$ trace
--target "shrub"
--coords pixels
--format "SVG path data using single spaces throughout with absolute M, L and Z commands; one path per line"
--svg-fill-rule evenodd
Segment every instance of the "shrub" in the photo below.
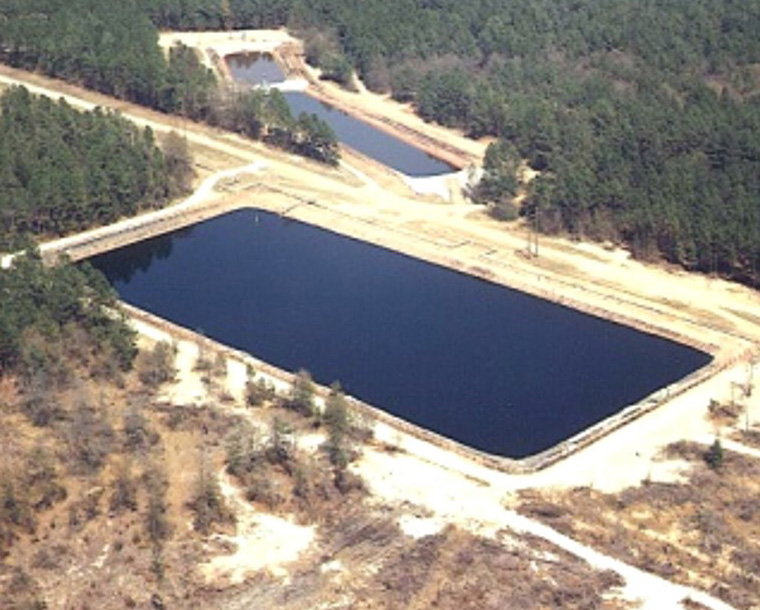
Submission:
M 340 384 L 336 382 L 331 385 L 330 392 L 326 401 L 323 416 L 323 420 L 327 428 L 329 435 L 337 437 L 341 439 L 348 433 L 349 425 L 349 415 L 345 397 L 342 391 Z
M 266 456 L 270 463 L 283 465 L 289 462 L 293 456 L 295 449 L 294 431 L 287 423 L 279 417 L 276 416 L 271 420 L 269 445 L 265 452 Z
M 294 377 L 290 394 L 286 400 L 284 405 L 288 408 L 304 415 L 311 416 L 315 414 L 314 391 L 314 384 L 311 376 L 306 370 L 300 370 Z
M 30 501 L 34 509 L 38 511 L 46 509 L 63 500 L 67 497 L 67 489 L 59 484 L 57 472 L 51 456 L 40 447 L 33 450 L 27 459 L 28 464 L 25 479 L 25 485 L 28 490 Z
M 336 472 L 334 479 L 334 486 L 344 495 L 348 494 L 353 491 L 364 491 L 365 487 L 361 478 L 347 469 L 341 469 Z
M 167 485 L 165 472 L 156 464 L 151 464 L 145 476 L 145 483 L 148 494 L 148 509 L 145 518 L 145 524 L 148 535 L 154 546 L 154 551 L 158 550 L 160 556 L 160 547 L 163 541 L 169 537 L 171 532 L 166 515 L 166 505 L 165 496 Z
M 322 78 L 326 80 L 330 80 L 350 89 L 354 89 L 352 80 L 353 70 L 351 63 L 345 56 L 339 53 L 327 53 L 321 59 L 319 67 L 322 69 Z
M 513 221 L 517 219 L 519 215 L 518 209 L 513 202 L 506 201 L 500 201 L 502 202 L 492 203 L 488 208 L 488 213 L 493 218 L 500 221 Z
M 246 401 L 249 406 L 254 407 L 260 406 L 274 399 L 275 395 L 274 387 L 263 378 L 259 378 L 258 380 L 249 379 L 246 384 Z
M 314 473 L 314 467 L 306 464 L 299 463 L 295 465 L 293 472 L 293 495 L 308 502 L 313 494 L 313 485 L 312 480 Z
M 154 346 L 151 350 L 140 353 L 137 364 L 138 374 L 139 378 L 143 384 L 150 388 L 156 388 L 162 384 L 174 379 L 176 375 L 175 361 L 176 355 L 176 348 L 167 341 L 161 341 Z
M 246 499 L 250 502 L 257 502 L 265 505 L 269 510 L 273 510 L 284 501 L 284 500 L 270 480 L 265 475 L 257 475 L 251 480 L 246 489 Z
M 350 431 L 349 414 L 346 400 L 339 383 L 333 383 L 330 393 L 325 403 L 323 418 L 327 429 L 328 437 L 324 447 L 332 464 L 339 469 L 344 469 L 353 458 L 354 453 L 350 445 L 348 435 Z
M 704 459 L 708 466 L 714 470 L 718 470 L 722 467 L 724 460 L 724 454 L 722 446 L 719 439 L 716 438 L 713 443 L 704 455 Z
M 263 458 L 259 443 L 253 431 L 247 425 L 228 437 L 226 441 L 226 464 L 228 473 L 240 479 L 245 477 L 257 469 L 257 466 Z
M 68 507 L 68 524 L 72 531 L 76 531 L 100 514 L 100 501 L 104 491 L 102 487 L 95 487 L 84 494 L 83 498 L 71 503 Z
M 112 512 L 119 513 L 125 510 L 135 511 L 137 508 L 137 490 L 135 482 L 132 477 L 131 469 L 129 463 L 125 461 L 120 463 L 117 467 L 115 476 L 113 482 L 113 488 L 109 504 L 109 507 Z
M 213 375 L 218 378 L 226 376 L 227 372 L 227 360 L 223 353 L 219 352 L 214 356 L 212 371 Z
M 18 527 L 30 532 L 34 531 L 36 525 L 36 521 L 25 489 L 18 485 L 10 475 L 6 473 L 0 481 L 0 528 L 5 529 L 11 526 Z
M 133 404 L 126 412 L 123 419 L 123 430 L 125 446 L 129 451 L 135 451 L 141 448 L 147 447 L 150 443 L 151 438 L 148 422 L 141 412 Z
M 70 453 L 73 462 L 74 470 L 86 474 L 91 474 L 98 471 L 103 465 L 107 456 L 114 449 L 114 435 L 112 427 L 99 413 L 85 402 L 80 402 L 75 409 L 68 428 L 68 437 Z
M 34 394 L 26 399 L 22 406 L 23 412 L 29 419 L 34 426 L 41 427 L 46 427 L 63 418 L 63 412 L 57 401 L 52 395 Z
M 235 519 L 234 515 L 228 507 L 222 495 L 218 480 L 215 476 L 209 474 L 205 464 L 201 463 L 196 485 L 196 490 L 193 498 L 189 504 L 194 513 L 193 523 L 195 530 L 204 535 L 208 534 L 214 524 L 234 523 Z

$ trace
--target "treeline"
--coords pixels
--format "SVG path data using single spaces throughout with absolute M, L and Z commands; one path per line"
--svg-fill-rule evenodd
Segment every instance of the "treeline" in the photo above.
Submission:
M 277 27 L 286 23 L 292 10 L 293 0 L 138 0 L 139 4 L 157 27 L 169 30 L 214 30 Z
M 279 148 L 335 166 L 339 161 L 338 140 L 330 126 L 313 114 L 301 113 L 298 117 L 294 117 L 282 93 L 276 89 L 268 91 L 257 89 L 228 94 L 224 100 L 220 100 L 208 117 L 211 123 L 242 134 L 254 139 L 261 140 Z
M 156 49 L 154 28 L 207 29 L 288 25 L 306 39 L 309 58 L 336 80 L 348 83 L 352 65 L 370 88 L 413 102 L 423 118 L 462 128 L 474 136 L 491 135 L 499 138 L 487 158 L 485 180 L 479 194 L 501 218 L 528 214 L 541 230 L 627 242 L 639 256 L 662 256 L 687 268 L 719 273 L 757 285 L 760 256 L 759 132 L 758 127 L 760 80 L 755 67 L 760 61 L 760 2 L 724 0 L 480 0 L 389 0 L 385 2 L 329 0 L 130 0 L 106 7 L 96 0 L 7 0 L 0 9 L 0 53 L 9 61 L 65 76 L 69 70 L 87 84 L 86 69 L 95 64 L 115 92 L 153 99 L 157 107 L 208 119 L 212 88 L 192 52 L 177 49 L 174 63 L 185 70 L 171 69 Z M 327 131 L 309 119 L 291 120 L 289 131 L 276 122 L 258 132 L 289 149 L 319 157 L 322 149 L 334 153 Z M 511 206 L 512 195 L 520 188 L 517 171 L 525 160 L 541 174 L 526 187 L 528 195 L 520 211 Z M 248 123 L 256 133 L 258 119 L 225 118 L 218 124 Z M 253 99 L 235 102 L 253 108 L 278 105 Z
M 715 93 L 698 83 L 677 97 L 654 82 L 646 93 L 640 84 L 639 95 L 621 98 L 598 91 L 587 104 L 573 108 L 565 106 L 524 109 L 527 122 L 502 138 L 501 159 L 491 164 L 486 183 L 499 177 L 499 168 L 509 164 L 504 160 L 526 158 L 542 172 L 529 186 L 527 203 L 522 210 L 541 230 L 629 243 L 634 254 L 643 258 L 661 257 L 690 269 L 720 274 L 757 286 L 760 261 L 760 106 L 757 99 L 743 101 Z
M 402 0 L 345 2 L 341 0 L 282 0 L 262 6 L 260 0 L 142 0 L 158 27 L 256 27 L 288 24 L 306 38 L 309 60 L 321 65 L 335 80 L 347 82 L 346 63 L 353 66 L 371 89 L 391 92 L 399 100 L 412 101 L 423 118 L 462 128 L 474 136 L 491 135 L 499 137 L 486 159 L 486 176 L 479 193 L 499 217 L 529 216 L 541 230 L 627 242 L 639 257 L 662 257 L 691 269 L 718 273 L 757 285 L 760 260 L 760 117 L 760 79 L 755 67 L 760 61 L 760 2 L 723 0 L 501 0 Z M 524 159 L 541 174 L 527 186 L 528 196 L 520 211 L 511 206 L 512 197 L 519 187 L 517 171 Z
M 166 533 L 164 486 L 156 486 L 161 470 L 149 464 L 148 453 L 161 439 L 150 427 L 141 410 L 149 394 L 141 393 L 139 401 L 114 401 L 114 394 L 125 388 L 125 376 L 132 367 L 137 354 L 135 335 L 119 305 L 118 297 L 102 275 L 88 264 L 45 266 L 31 243 L 25 253 L 16 255 L 10 267 L 0 269 L 0 380 L 15 390 L 5 399 L 0 419 L 6 430 L 13 430 L 14 440 L 4 444 L 4 463 L 0 471 L 0 561 L 4 561 L 18 538 L 32 538 L 48 512 L 54 505 L 63 517 L 60 528 L 72 536 L 81 535 L 81 530 L 96 517 L 106 512 L 111 520 L 126 511 L 144 511 L 148 541 L 153 544 L 154 562 L 160 560 L 160 545 Z M 26 577 L 17 586 L 6 581 L 1 588 L 5 608 L 45 608 L 33 579 Z M 142 458 L 139 480 L 133 455 Z M 35 428 L 24 425 L 19 415 Z M 38 551 L 48 557 L 45 546 Z
M 148 0 L 124 0 L 114 4 L 94 0 L 9 0 L 0 7 L 0 60 L 16 67 L 34 70 L 155 109 L 230 128 L 240 123 L 238 115 L 242 112 L 257 113 L 245 119 L 246 124 L 259 123 L 260 129 L 243 131 L 250 136 L 264 139 L 287 150 L 331 164 L 337 163 L 338 153 L 337 140 L 328 125 L 313 117 L 291 117 L 286 105 L 270 124 L 268 106 L 279 106 L 279 99 L 263 103 L 264 95 L 236 96 L 230 99 L 229 94 L 218 87 L 212 72 L 201 64 L 195 51 L 180 44 L 170 48 L 166 57 L 159 48 L 156 27 L 148 17 L 163 27 L 223 27 L 221 22 L 210 17 L 226 3 L 161 3 Z M 251 23 L 264 6 L 233 3 L 227 12 Z M 275 11 L 268 18 L 278 21 L 283 16 Z M 238 21 L 225 21 L 229 26 L 238 25 Z
M 38 389 L 63 386 L 75 379 L 78 365 L 93 374 L 114 375 L 131 367 L 136 351 L 133 333 L 118 309 L 117 297 L 102 275 L 87 265 L 82 266 L 64 265 L 47 268 L 30 247 L 26 254 L 16 256 L 11 267 L 0 271 L 0 377 L 9 372 L 19 375 L 25 387 Z
M 24 88 L 12 88 L 0 96 L 0 251 L 8 251 L 18 246 L 18 239 L 25 234 L 61 234 L 112 221 L 124 216 L 133 215 L 141 209 L 158 206 L 183 190 L 190 167 L 180 142 L 168 148 L 166 156 L 157 146 L 151 129 L 141 130 L 113 113 L 100 111 L 81 112 L 72 108 L 63 100 L 56 102 L 44 97 L 33 96 Z
M 0 60 L 12 66 L 30 70 L 38 70 L 47 75 L 65 79 L 95 90 L 166 112 L 192 114 L 202 111 L 207 105 L 214 86 L 214 76 L 199 64 L 193 51 L 178 46 L 166 59 L 158 46 L 157 31 L 140 6 L 133 0 L 121 0 L 117 2 L 103 2 L 99 0 L 5 0 L 0 7 Z
M 760 2 L 619 0 L 588 1 L 482 0 L 472 2 L 400 0 L 354 3 L 323 0 L 303 5 L 295 1 L 289 20 L 306 31 L 316 27 L 329 34 L 372 89 L 391 90 L 397 99 L 413 101 L 423 118 L 466 129 L 472 136 L 495 135 L 501 139 L 490 151 L 480 195 L 493 205 L 495 215 L 509 219 L 517 214 L 510 201 L 517 188 L 517 170 L 524 159 L 541 174 L 527 186 L 528 196 L 520 212 L 542 230 L 628 243 L 638 257 L 662 257 L 691 269 L 717 273 L 755 285 L 760 281 L 760 81 L 753 66 L 760 61 Z

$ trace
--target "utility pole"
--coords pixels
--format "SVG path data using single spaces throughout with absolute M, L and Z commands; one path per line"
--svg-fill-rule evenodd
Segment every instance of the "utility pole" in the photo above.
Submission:
M 529 257 L 533 256 L 538 257 L 538 207 L 536 206 L 533 210 L 533 214 L 528 224 L 527 235 L 527 253 Z
M 528 255 L 538 257 L 539 255 L 539 249 L 540 213 L 538 204 L 536 204 L 533 210 L 533 215 L 531 225 L 532 225 L 528 232 Z
M 749 398 L 752 394 L 753 386 L 753 378 L 754 368 L 756 363 L 755 358 L 751 358 L 749 363 L 748 374 L 748 379 L 745 388 L 745 396 Z
M 530 223 L 526 225 L 526 252 L 529 258 L 532 254 L 533 246 L 533 240 L 534 222 L 530 222 Z
M 750 358 L 748 369 L 748 376 L 747 381 L 744 387 L 744 395 L 746 399 L 745 408 L 745 432 L 749 432 L 750 423 L 749 412 L 751 401 L 749 400 L 752 394 L 753 386 L 753 379 L 754 369 L 756 362 L 756 357 L 754 356 Z

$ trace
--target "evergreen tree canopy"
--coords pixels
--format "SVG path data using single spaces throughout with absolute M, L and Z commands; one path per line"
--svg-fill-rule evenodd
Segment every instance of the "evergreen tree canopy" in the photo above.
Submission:
M 55 102 L 48 98 L 32 96 L 25 88 L 11 88 L 0 97 L 0 252 L 15 248 L 20 236 L 30 234 L 61 234 L 112 221 L 124 216 L 134 215 L 138 210 L 160 205 L 173 195 L 175 181 L 162 153 L 155 145 L 153 133 L 148 129 L 141 130 L 115 114 L 97 109 L 91 112 L 78 112 L 62 100 Z
M 480 195 L 503 206 L 516 190 L 516 171 L 524 160 L 541 173 L 531 184 L 522 212 L 538 219 L 541 229 L 627 242 L 639 256 L 661 256 L 690 268 L 715 272 L 757 285 L 760 259 L 760 123 L 760 0 L 466 0 L 353 0 L 125 0 L 116 4 L 90 0 L 5 0 L 0 8 L 0 57 L 14 65 L 35 68 L 172 112 L 206 117 L 212 85 L 192 53 L 178 49 L 166 61 L 157 48 L 155 28 L 200 29 L 288 26 L 306 38 L 307 56 L 339 80 L 347 81 L 346 65 L 352 65 L 370 86 L 414 103 L 423 118 L 464 129 L 474 136 L 491 135 L 500 139 L 486 166 L 486 181 Z M 265 127 L 248 115 L 246 130 L 297 152 L 332 161 L 337 157 L 324 129 L 307 118 Z
M 760 260 L 760 110 L 760 1 L 710 0 L 440 0 L 356 0 L 276 0 L 140 0 L 158 27 L 194 28 L 290 26 L 306 38 L 308 60 L 338 65 L 346 57 L 369 85 L 414 103 L 423 118 L 468 130 L 473 136 L 492 135 L 500 139 L 486 161 L 486 179 L 478 195 L 507 210 L 517 185 L 515 172 L 524 159 L 541 174 L 531 185 L 522 213 L 538 219 L 541 230 L 625 241 L 639 257 L 663 256 L 688 268 L 716 272 L 757 285 Z
M 9 269 L 0 269 L 0 377 L 7 371 L 17 371 L 29 382 L 45 377 L 45 384 L 63 382 L 71 373 L 73 367 L 78 361 L 92 371 L 113 372 L 112 368 L 127 370 L 131 365 L 135 355 L 134 336 L 120 313 L 116 295 L 102 275 L 88 265 L 76 266 L 67 264 L 47 269 L 35 253 L 28 250 L 26 254 L 18 255 Z M 92 358 L 99 362 L 99 366 L 93 366 Z

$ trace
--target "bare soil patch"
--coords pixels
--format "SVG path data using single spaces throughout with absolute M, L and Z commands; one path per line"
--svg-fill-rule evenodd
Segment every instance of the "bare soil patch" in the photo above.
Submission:
M 402 516 L 425 514 L 419 507 L 372 500 L 358 475 L 335 466 L 323 444 L 327 433 L 320 419 L 282 404 L 283 398 L 257 394 L 253 405 L 229 386 L 231 369 L 212 352 L 196 352 L 196 361 L 166 359 L 153 340 L 143 339 L 137 370 L 109 381 L 82 376 L 75 388 L 45 394 L 57 407 L 55 418 L 34 426 L 25 407 L 27 394 L 6 377 L 0 386 L 0 427 L 4 432 L 2 538 L 3 561 L 0 570 L 0 608 L 100 608 L 197 607 L 227 609 L 258 607 L 299 608 L 500 608 L 517 603 L 519 608 L 623 608 L 622 604 L 607 598 L 622 583 L 615 575 L 597 572 L 575 557 L 547 543 L 501 531 L 494 537 L 480 537 L 451 525 L 415 536 L 398 527 Z M 13 504 L 22 511 L 16 520 L 8 516 L 8 483 L 14 486 Z M 192 403 L 181 404 L 181 392 L 166 392 L 174 385 L 191 390 Z M 358 456 L 367 434 L 361 431 L 351 451 Z M 195 374 L 202 389 L 200 397 L 187 376 Z
M 444 609 L 559 608 L 626 608 L 622 603 L 602 597 L 612 592 L 620 583 L 614 574 L 593 572 L 583 563 L 540 541 L 526 539 L 517 544 L 506 535 L 497 541 L 480 538 L 451 527 L 438 534 L 417 539 L 403 535 L 390 518 L 380 512 L 350 511 L 343 514 L 341 521 L 323 529 L 322 564 L 305 563 L 291 573 L 288 582 L 278 583 L 263 579 L 207 599 L 210 608 L 278 607 L 290 610 L 307 607 L 354 608 L 365 610 L 392 608 L 423 610 L 431 607 Z
M 730 438 L 744 445 L 760 450 L 760 426 L 755 425 L 751 427 L 738 429 L 731 434 Z
M 707 446 L 691 443 L 679 443 L 668 448 L 666 457 L 685 460 L 690 464 L 686 482 L 663 483 L 651 482 L 611 495 L 587 488 L 550 492 L 525 491 L 521 494 L 522 502 L 520 511 L 615 557 L 673 581 L 703 589 L 739 608 L 757 608 L 760 585 L 757 574 L 760 570 L 760 460 L 726 451 L 721 465 L 713 470 L 705 461 Z

